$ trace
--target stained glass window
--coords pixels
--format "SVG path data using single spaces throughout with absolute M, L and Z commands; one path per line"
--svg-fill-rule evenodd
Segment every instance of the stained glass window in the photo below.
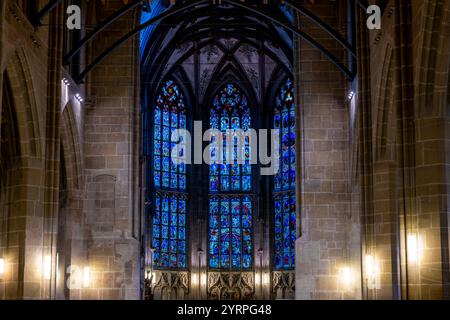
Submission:
M 209 243 L 209 255 L 210 267 L 214 269 L 250 269 L 252 266 L 253 248 L 252 237 L 253 214 L 251 198 L 247 196 L 239 197 L 214 196 L 210 198 Z
M 250 196 L 246 195 L 252 188 L 252 173 L 250 153 L 251 153 L 249 136 L 242 136 L 243 140 L 237 141 L 240 137 L 224 134 L 228 130 L 235 132 L 240 129 L 245 133 L 250 129 L 251 119 L 247 99 L 234 84 L 226 84 L 214 99 L 210 115 L 210 127 L 220 131 L 223 136 L 223 148 L 211 148 L 210 182 L 209 187 L 211 195 L 209 199 L 209 266 L 213 269 L 244 270 L 251 269 L 253 264 L 253 204 Z
M 153 196 L 154 210 L 151 218 L 152 234 L 152 246 L 154 250 L 152 258 L 153 267 L 164 269 L 186 269 L 186 192 L 187 177 L 186 172 L 186 164 L 183 163 L 185 148 L 182 138 L 172 139 L 172 132 L 177 129 L 186 129 L 186 109 L 184 97 L 173 80 L 168 80 L 164 84 L 157 98 L 153 116 L 153 145 L 152 162 L 153 174 L 151 178 L 155 192 Z
M 154 112 L 154 148 L 153 178 L 155 188 L 164 188 L 178 190 L 186 190 L 186 163 L 177 164 L 179 161 L 172 156 L 172 151 L 176 144 L 177 148 L 176 157 L 181 160 L 184 156 L 185 149 L 183 143 L 178 143 L 181 141 L 172 141 L 172 132 L 177 129 L 186 129 L 186 110 L 184 98 L 176 84 L 172 80 L 168 80 L 164 85 L 159 96 L 158 96 Z
M 295 167 L 296 163 L 295 148 L 295 109 L 292 80 L 287 79 L 280 88 L 275 102 L 274 115 L 274 128 L 280 130 L 280 152 L 281 160 L 279 172 L 274 177 L 274 225 L 275 243 L 274 266 L 276 270 L 287 270 L 294 269 L 295 265 L 296 216 L 295 188 L 296 180 L 296 174 Z
M 155 250 L 153 254 L 153 266 L 156 268 L 177 268 L 182 269 L 186 268 L 186 198 L 182 196 L 176 196 L 156 193 L 155 198 L 155 211 L 152 218 L 153 232 L 152 246 Z
M 287 194 L 276 196 L 274 200 L 275 222 L 274 226 L 275 242 L 275 252 L 274 265 L 276 270 L 284 269 L 285 270 L 293 269 L 295 265 L 295 251 L 296 229 L 296 221 L 295 198 L 295 194 Z
M 214 99 L 210 117 L 210 128 L 220 130 L 222 134 L 223 147 L 221 151 L 217 148 L 211 148 L 211 159 L 213 163 L 210 167 L 210 192 L 250 191 L 252 186 L 251 175 L 252 173 L 251 162 L 250 135 L 239 135 L 236 130 L 242 130 L 241 134 L 249 131 L 251 120 L 250 111 L 248 107 L 246 98 L 234 84 L 227 84 Z M 232 130 L 237 135 L 226 135 L 227 130 Z M 217 152 L 221 152 L 220 156 Z
M 280 146 L 281 164 L 280 162 L 281 170 L 275 176 L 274 189 L 277 191 L 295 189 L 295 138 L 295 108 L 292 87 L 292 82 L 289 78 L 281 87 L 276 98 L 274 114 L 274 128 L 280 130 L 280 134 L 281 142 Z

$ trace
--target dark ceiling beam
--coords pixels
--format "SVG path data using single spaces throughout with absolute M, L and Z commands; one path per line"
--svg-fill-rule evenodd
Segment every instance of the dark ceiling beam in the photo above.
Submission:
M 100 23 L 90 32 L 82 39 L 80 40 L 74 48 L 64 56 L 63 60 L 64 64 L 68 64 L 73 57 L 88 43 L 94 39 L 100 32 L 110 25 L 129 11 L 140 5 L 145 0 L 135 0 L 130 2 L 126 5 L 122 7 L 113 14 Z
M 356 52 L 354 47 L 339 33 L 327 24 L 317 16 L 307 9 L 300 4 L 298 4 L 294 1 L 290 0 L 285 0 L 285 4 L 286 3 L 293 8 L 306 17 L 325 31 L 335 39 L 339 43 L 348 50 L 350 54 L 356 57 Z
M 81 83 L 87 74 L 108 56 L 112 52 L 121 45 L 147 27 L 166 18 L 188 9 L 207 3 L 210 0 L 202 0 L 184 4 L 179 6 L 175 6 L 168 10 L 140 25 L 134 29 L 130 31 L 120 38 L 115 42 L 99 56 L 82 71 L 75 79 L 76 83 Z
M 42 24 L 42 19 L 54 9 L 62 0 L 50 0 L 43 8 L 43 9 L 38 12 L 35 16 L 33 20 L 34 27 L 35 26 L 41 26 Z M 34 1 L 36 0 L 31 0 Z

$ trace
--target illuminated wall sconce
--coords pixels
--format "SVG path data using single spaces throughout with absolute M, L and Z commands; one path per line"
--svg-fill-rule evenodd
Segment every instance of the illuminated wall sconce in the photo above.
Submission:
M 48 255 L 44 257 L 43 275 L 45 280 L 50 280 L 51 278 L 51 260 L 52 260 L 50 255 Z
M 197 273 L 193 273 L 192 276 L 192 285 L 194 286 L 198 286 L 199 282 L 199 277 Z
M 409 234 L 407 237 L 407 251 L 408 261 L 411 263 L 418 263 L 420 262 L 423 249 L 421 238 L 416 234 Z
M 348 100 L 351 101 L 355 95 L 355 92 L 354 91 L 350 91 L 348 95 Z
M 3 276 L 5 272 L 5 260 L 2 258 L 0 258 L 0 276 Z
M 88 288 L 90 285 L 90 268 L 88 267 L 84 267 L 83 272 L 83 286 L 84 288 Z
M 369 289 L 381 289 L 380 278 L 380 265 L 378 261 L 371 255 L 366 255 L 365 260 L 365 273 L 367 285 L 368 290 Z
M 75 96 L 76 99 L 81 103 L 83 103 L 84 100 L 78 92 Z
M 352 278 L 351 269 L 348 267 L 342 267 L 340 271 L 341 281 L 342 283 L 347 289 L 351 287 L 352 283 Z

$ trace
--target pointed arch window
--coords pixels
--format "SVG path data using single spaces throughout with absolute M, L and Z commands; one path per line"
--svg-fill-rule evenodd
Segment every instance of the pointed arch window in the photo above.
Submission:
M 226 84 L 219 92 L 213 101 L 210 113 L 210 128 L 219 130 L 223 138 L 223 148 L 218 150 L 211 148 L 211 160 L 217 159 L 218 151 L 222 156 L 222 161 L 212 162 L 209 169 L 210 182 L 209 187 L 210 194 L 209 203 L 209 265 L 210 269 L 233 270 L 247 270 L 252 268 L 253 262 L 253 202 L 250 195 L 252 188 L 252 171 L 250 155 L 251 154 L 249 137 L 245 136 L 243 145 L 238 143 L 235 136 L 227 138 L 225 134 L 228 130 L 235 131 L 241 129 L 246 133 L 251 127 L 251 117 L 247 99 L 235 84 Z M 227 143 L 232 145 L 227 147 Z
M 185 149 L 180 141 L 172 141 L 172 132 L 177 129 L 186 129 L 187 122 L 186 115 L 187 108 L 184 97 L 176 83 L 172 80 L 167 80 L 163 85 L 157 97 L 153 115 L 153 124 L 152 173 L 151 177 L 153 184 L 153 212 L 151 224 L 152 228 L 152 246 L 154 250 L 152 257 L 153 267 L 161 269 L 186 269 L 186 239 L 187 181 L 186 164 L 181 161 Z M 178 144 L 178 148 L 174 148 Z
M 274 247 L 275 251 L 274 256 L 274 266 L 275 270 L 292 270 L 295 266 L 296 215 L 296 202 L 295 198 L 296 178 L 296 174 L 295 167 L 296 163 L 295 146 L 295 108 L 292 79 L 287 79 L 281 86 L 276 96 L 274 110 L 274 128 L 280 130 L 280 151 L 281 159 L 280 170 L 274 177 Z

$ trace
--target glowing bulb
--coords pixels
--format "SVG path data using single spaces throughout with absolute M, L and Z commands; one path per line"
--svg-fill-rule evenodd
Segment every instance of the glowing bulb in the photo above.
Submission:
M 199 283 L 198 276 L 195 272 L 192 277 L 192 281 L 194 286 L 197 286 Z
M 0 275 L 3 275 L 5 271 L 5 261 L 2 257 L 2 259 L 0 259 Z
M 373 257 L 371 255 L 367 255 L 365 259 L 366 265 L 366 271 L 367 275 L 372 275 L 373 273 Z
M 86 288 L 90 286 L 90 268 L 88 267 L 84 267 L 83 272 L 83 287 L 85 287 Z
M 350 91 L 348 95 L 348 99 L 351 100 L 352 100 L 355 94 L 354 91 Z
M 44 257 L 44 264 L 43 273 L 44 279 L 49 280 L 51 279 L 51 257 L 52 256 L 48 255 Z
M 341 276 L 343 284 L 347 286 L 350 286 L 352 281 L 350 280 L 352 279 L 351 274 L 351 269 L 349 267 L 345 267 L 341 269 Z
M 421 242 L 419 237 L 415 234 L 409 234 L 407 238 L 407 250 L 408 258 L 409 262 L 414 263 L 415 263 L 419 262 L 421 255 Z
M 371 255 L 366 255 L 365 260 L 365 271 L 367 282 L 368 289 L 380 289 L 381 287 L 381 281 L 380 277 L 381 273 L 380 263 Z

